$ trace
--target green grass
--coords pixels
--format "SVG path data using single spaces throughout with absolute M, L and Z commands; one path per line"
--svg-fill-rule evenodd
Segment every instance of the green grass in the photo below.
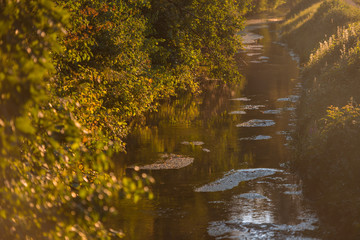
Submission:
M 283 34 L 285 35 L 297 30 L 298 29 L 305 23 L 310 20 L 318 9 L 321 4 L 321 2 L 318 2 L 305 9 L 297 14 L 293 15 L 292 17 L 287 19 L 282 25 Z
M 358 8 L 352 7 L 339 0 L 317 1 L 319 0 L 305 0 L 305 3 L 301 2 L 299 5 L 303 7 L 295 7 L 296 11 L 293 10 L 288 16 L 282 27 L 282 37 L 294 50 L 298 52 L 302 62 L 306 62 L 309 58 L 312 52 L 319 47 L 319 43 L 325 40 L 336 32 L 339 26 L 345 26 L 350 23 L 355 22 L 360 20 L 360 11 Z
M 295 49 L 301 57 L 303 65 L 302 78 L 304 89 L 298 109 L 298 124 L 294 142 L 296 149 L 296 156 L 294 162 L 294 168 L 299 171 L 305 183 L 305 192 L 309 192 L 320 211 L 323 222 L 329 225 L 329 233 L 334 234 L 333 230 L 349 239 L 358 239 L 360 232 L 360 187 L 360 121 L 360 69 L 360 8 L 350 6 L 339 0 L 316 1 L 304 0 L 288 14 L 282 26 L 282 38 L 288 42 L 290 47 Z M 332 235 L 331 238 L 340 237 Z

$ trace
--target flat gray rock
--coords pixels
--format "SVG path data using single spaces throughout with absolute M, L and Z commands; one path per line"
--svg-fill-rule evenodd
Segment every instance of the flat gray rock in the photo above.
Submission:
M 212 152 L 210 150 L 206 148 L 202 148 L 202 151 L 207 152 Z
M 266 60 L 270 58 L 266 56 L 261 56 L 257 59 L 264 60 Z
M 263 120 L 257 119 L 253 119 L 246 122 L 239 124 L 236 125 L 236 127 L 266 127 L 275 125 L 275 122 L 272 120 Z
M 248 141 L 255 140 L 255 141 L 262 140 L 267 140 L 272 138 L 271 136 L 263 135 L 256 135 L 258 136 L 248 137 L 241 138 L 238 140 L 250 140 Z
M 281 98 L 277 99 L 278 102 L 292 102 L 294 103 L 298 101 L 300 97 L 296 95 L 290 95 L 289 97 Z
M 276 109 L 274 110 L 265 110 L 261 112 L 264 114 L 272 114 L 276 115 L 277 114 L 281 114 L 281 109 Z
M 186 145 L 190 145 L 199 146 L 204 145 L 204 142 L 200 141 L 194 141 L 190 142 L 188 141 L 185 141 L 181 142 L 181 144 Z
M 266 168 L 256 168 L 254 169 L 247 169 L 233 170 L 225 174 L 224 177 L 215 181 L 198 188 L 195 189 L 196 192 L 215 192 L 228 190 L 233 188 L 239 185 L 240 182 L 252 180 L 262 177 L 272 175 L 278 172 L 282 172 L 282 170 Z
M 285 191 L 284 194 L 289 195 L 301 195 L 302 193 L 302 191 Z
M 244 102 L 249 101 L 250 101 L 252 100 L 246 97 L 242 97 L 238 98 L 234 98 L 229 100 L 238 101 L 246 101 Z
M 246 112 L 241 110 L 239 111 L 234 111 L 228 113 L 231 115 L 242 115 L 246 114 Z
M 159 160 L 152 164 L 147 165 L 143 166 L 138 166 L 138 169 L 143 170 L 159 170 L 174 169 L 178 169 L 183 168 L 193 163 L 194 159 L 194 158 L 189 157 L 180 155 L 172 154 L 163 154 Z M 132 167 L 128 167 L 131 168 L 135 168 L 133 165 Z
M 266 106 L 264 105 L 246 105 L 242 107 L 244 108 L 242 109 L 247 110 L 260 110 L 258 109 L 263 108 Z
M 237 196 L 235 196 L 235 198 L 239 198 L 250 199 L 250 200 L 255 199 L 264 199 L 269 200 L 268 198 L 260 194 L 256 193 L 243 193 L 245 194 L 241 194 Z

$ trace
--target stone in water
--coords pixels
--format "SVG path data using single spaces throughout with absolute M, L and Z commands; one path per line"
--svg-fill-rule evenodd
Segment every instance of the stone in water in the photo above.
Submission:
M 253 119 L 246 122 L 239 124 L 236 125 L 236 127 L 267 127 L 275 125 L 275 122 L 272 120 L 263 120 L 257 119 Z
M 241 138 L 238 140 L 256 140 L 254 141 L 259 140 L 267 140 L 272 138 L 271 136 L 263 135 L 256 135 L 258 136 L 248 137 Z
M 239 185 L 240 182 L 252 180 L 262 177 L 272 175 L 278 172 L 282 172 L 282 170 L 266 168 L 256 168 L 254 169 L 247 169 L 233 170 L 225 174 L 224 177 L 215 181 L 198 188 L 195 189 L 196 192 L 215 192 L 228 190 L 233 188 Z
M 172 154 L 163 154 L 165 155 L 161 155 L 161 159 L 152 164 L 147 165 L 143 166 L 139 166 L 138 169 L 143 170 L 157 170 L 174 169 L 178 169 L 183 168 L 193 163 L 194 159 L 194 158 L 189 157 L 180 155 Z M 134 167 L 128 167 L 131 168 L 136 168 Z

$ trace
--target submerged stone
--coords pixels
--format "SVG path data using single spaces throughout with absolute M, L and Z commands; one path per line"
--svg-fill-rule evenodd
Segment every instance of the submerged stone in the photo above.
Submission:
M 282 184 L 284 187 L 289 188 L 298 188 L 301 187 L 297 184 Z
M 255 43 L 259 40 L 263 38 L 263 36 L 261 35 L 250 32 L 246 32 L 246 34 L 242 35 L 242 43 L 245 44 L 250 44 Z
M 275 42 L 277 41 L 273 42 L 273 44 L 276 44 L 281 46 L 284 47 L 286 46 L 286 44 L 281 42 Z
M 190 145 L 199 146 L 204 145 L 204 142 L 200 141 L 194 141 L 190 142 L 188 141 L 185 141 L 181 142 L 181 144 L 186 145 Z
M 268 60 L 270 58 L 265 56 L 261 56 L 257 59 L 264 60 Z
M 299 63 L 300 61 L 300 57 L 295 53 L 291 50 L 289 53 L 289 54 L 293 60 Z
M 201 149 L 205 152 L 211 152 L 209 149 L 205 148 Z
M 252 199 L 264 199 L 269 200 L 268 198 L 260 194 L 256 193 L 243 193 L 245 194 L 241 194 L 237 196 L 234 197 L 237 198 Z
M 264 114 L 281 114 L 281 109 L 277 109 L 273 110 L 265 110 L 261 112 Z
M 292 102 L 294 103 L 298 101 L 300 97 L 296 95 L 290 95 L 289 97 L 281 98 L 277 99 L 278 102 Z
M 280 102 L 286 101 L 290 101 L 290 99 L 288 98 L 278 98 L 277 101 Z
M 266 106 L 264 105 L 246 105 L 242 107 L 244 108 L 242 109 L 247 110 L 257 110 L 261 108 L 263 108 Z
M 314 231 L 318 229 L 318 221 L 315 216 L 310 214 L 302 219 L 300 223 L 296 224 L 279 224 L 275 223 L 272 219 L 264 218 L 260 218 L 254 221 L 247 222 L 241 217 L 228 220 L 210 222 L 207 230 L 209 235 L 218 239 L 309 239 L 319 239 L 317 238 L 308 237 L 308 231 Z
M 247 169 L 233 170 L 224 175 L 224 177 L 215 181 L 198 188 L 195 189 L 196 192 L 212 192 L 223 191 L 231 189 L 237 186 L 240 182 L 252 180 L 262 177 L 272 175 L 278 172 L 282 172 L 282 170 L 266 168 L 256 168 L 254 169 Z
M 233 115 L 242 115 L 246 114 L 246 112 L 244 111 L 239 110 L 241 111 L 233 111 L 228 114 Z
M 248 54 L 246 55 L 251 57 L 252 56 L 261 55 L 263 53 L 246 53 Z
M 272 120 L 263 120 L 257 119 L 253 119 L 246 122 L 239 124 L 236 125 L 236 127 L 267 127 L 275 125 L 275 122 Z
M 242 97 L 240 98 L 234 98 L 229 100 L 238 101 L 250 101 L 252 100 L 246 97 Z
M 271 136 L 263 135 L 256 135 L 258 136 L 248 137 L 241 138 L 238 140 L 267 140 L 272 138 Z
M 293 107 L 287 107 L 283 109 L 285 110 L 283 111 L 294 111 L 297 109 Z
M 302 191 L 285 191 L 284 194 L 289 195 L 302 195 Z
M 194 158 L 189 157 L 175 154 L 162 154 L 159 160 L 152 164 L 137 167 L 138 169 L 143 170 L 157 170 L 174 169 L 178 169 L 183 168 L 193 163 L 194 159 Z M 131 168 L 135 168 L 135 166 L 131 166 L 133 167 L 128 167 Z
M 256 45 L 248 45 L 244 46 L 244 49 L 247 50 L 262 50 L 263 49 L 263 45 L 258 45 L 260 44 Z

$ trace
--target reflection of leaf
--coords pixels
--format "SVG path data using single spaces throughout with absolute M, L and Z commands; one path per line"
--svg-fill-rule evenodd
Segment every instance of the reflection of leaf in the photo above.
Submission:
M 31 124 L 31 120 L 29 118 L 25 117 L 17 117 L 15 121 L 15 125 L 17 129 L 18 130 L 24 133 L 30 134 L 34 134 L 35 133 L 35 129 L 34 128 Z

